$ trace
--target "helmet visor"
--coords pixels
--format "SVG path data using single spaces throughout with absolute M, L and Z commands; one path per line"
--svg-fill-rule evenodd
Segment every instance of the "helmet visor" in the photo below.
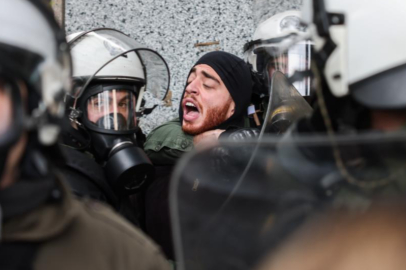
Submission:
M 76 78 L 84 78 L 83 87 L 76 88 L 72 95 L 73 97 L 78 98 L 85 92 L 85 88 L 94 80 L 117 80 L 135 82 L 146 84 L 145 92 L 153 93 L 154 98 L 163 99 L 168 91 L 170 80 L 169 69 L 165 61 L 161 55 L 155 51 L 148 48 L 122 33 L 113 29 L 94 29 L 94 30 L 74 35 L 68 36 L 74 67 L 74 72 L 73 76 Z
M 270 85 L 272 77 L 275 71 L 280 71 L 288 78 L 293 76 L 295 72 L 310 70 L 312 55 L 312 45 L 310 41 L 304 41 L 290 47 L 286 52 L 278 54 L 274 44 L 270 45 L 265 43 L 261 45 L 261 47 L 254 49 L 254 54 L 256 55 L 257 67 L 258 72 L 262 73 L 265 80 L 265 77 Z M 311 77 L 306 77 L 299 81 L 292 83 L 302 96 L 309 96 L 311 93 Z
M 276 56 L 271 56 L 267 64 L 267 74 L 268 78 L 272 78 L 275 71 L 280 71 L 288 77 L 293 76 L 295 72 L 299 72 L 303 71 L 310 70 L 311 61 L 312 53 L 312 46 L 308 41 L 293 45 L 290 49 L 286 52 Z M 294 86 L 302 96 L 309 96 L 311 91 L 311 81 L 310 77 L 307 77 L 293 83 Z
M 120 32 L 113 30 L 103 30 L 101 29 L 79 34 L 78 36 L 69 36 L 71 52 L 73 60 L 74 72 L 73 77 L 89 77 L 97 73 L 98 77 L 110 76 L 121 77 L 127 77 L 144 81 L 144 73 L 140 61 L 135 52 L 129 53 L 122 57 L 119 57 L 117 61 L 113 62 L 106 67 L 99 71 L 100 68 L 115 57 L 126 51 L 143 47 L 142 45 Z
M 113 89 L 101 92 L 89 97 L 87 101 L 86 116 L 88 121 L 96 127 L 105 130 L 122 131 L 135 130 L 137 122 L 135 111 L 136 105 L 136 95 L 131 91 L 123 89 Z

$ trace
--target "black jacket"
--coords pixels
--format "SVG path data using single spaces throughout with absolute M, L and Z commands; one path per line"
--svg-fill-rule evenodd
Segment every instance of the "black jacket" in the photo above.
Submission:
M 132 205 L 129 197 L 120 197 L 115 194 L 109 184 L 105 176 L 103 168 L 99 164 L 94 161 L 92 157 L 80 151 L 68 146 L 62 145 L 61 147 L 65 155 L 66 161 L 65 167 L 61 168 L 62 173 L 66 181 L 70 186 L 72 190 L 72 193 L 79 197 L 88 197 L 105 203 L 111 206 L 120 214 L 133 224 L 139 227 L 139 213 Z

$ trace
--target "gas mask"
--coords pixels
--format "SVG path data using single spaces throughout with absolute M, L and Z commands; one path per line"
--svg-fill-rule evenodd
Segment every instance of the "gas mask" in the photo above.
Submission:
M 123 84 L 118 85 L 104 84 L 98 84 L 89 88 L 79 101 L 78 107 L 82 113 L 82 123 L 88 132 L 91 138 L 90 151 L 94 156 L 97 162 L 104 167 L 107 180 L 114 190 L 120 194 L 134 194 L 141 190 L 153 176 L 153 166 L 143 150 L 137 146 L 135 133 L 138 129 L 136 115 L 136 94 L 139 87 L 133 84 Z

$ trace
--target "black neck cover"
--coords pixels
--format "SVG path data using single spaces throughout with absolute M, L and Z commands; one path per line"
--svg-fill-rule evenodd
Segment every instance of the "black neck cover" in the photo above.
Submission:
M 247 108 L 250 102 L 252 87 L 252 82 L 250 70 L 246 63 L 238 57 L 229 53 L 220 51 L 214 51 L 206 54 L 199 59 L 193 67 L 201 64 L 205 64 L 213 68 L 219 76 L 225 85 L 235 103 L 235 112 L 231 117 L 221 124 L 211 129 L 226 129 L 231 126 L 244 127 L 244 118 L 247 114 Z M 181 124 L 183 120 L 183 116 L 182 101 L 179 108 L 179 115 Z M 185 91 L 185 89 L 181 97 L 183 98 Z M 188 75 L 189 78 L 192 68 Z

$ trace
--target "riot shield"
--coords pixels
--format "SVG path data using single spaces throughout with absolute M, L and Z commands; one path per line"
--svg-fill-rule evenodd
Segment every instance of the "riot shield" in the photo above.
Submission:
M 276 247 L 312 215 L 330 207 L 345 208 L 354 211 L 363 211 L 379 198 L 391 199 L 397 196 L 404 196 L 406 187 L 406 134 L 366 134 L 357 136 L 337 137 L 314 136 L 309 138 L 284 136 L 281 140 L 274 137 L 264 137 L 261 142 L 222 143 L 221 145 L 185 156 L 178 165 L 172 179 L 170 196 L 172 225 L 178 266 L 180 270 L 254 269 L 263 256 Z
M 312 113 L 312 109 L 308 103 L 289 81 L 284 74 L 278 71 L 275 71 L 272 76 L 270 94 L 270 99 L 268 104 L 267 113 L 262 129 L 262 133 L 273 133 L 280 134 L 285 132 L 292 123 L 302 117 L 308 116 Z

